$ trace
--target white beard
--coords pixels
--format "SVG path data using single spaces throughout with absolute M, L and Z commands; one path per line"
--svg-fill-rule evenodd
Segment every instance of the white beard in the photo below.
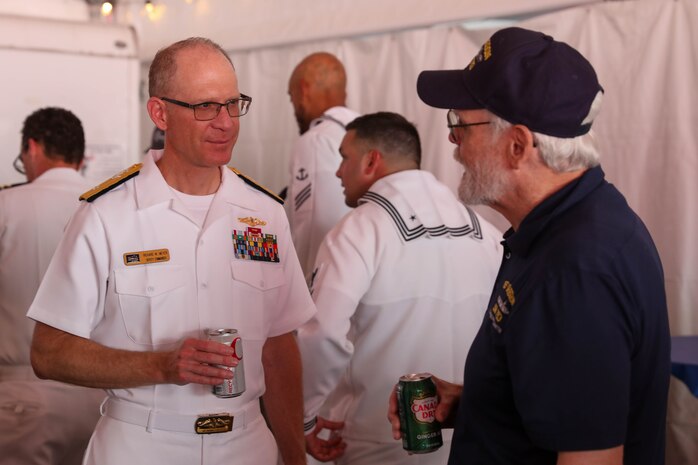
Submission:
M 464 171 L 459 185 L 458 192 L 459 198 L 464 204 L 475 205 L 492 205 L 498 201 L 506 190 L 507 182 L 507 177 L 503 167 L 498 163 L 497 158 L 493 152 L 489 151 L 483 156 L 479 158 L 479 161 L 471 166 L 467 166 L 461 161 L 459 156 L 458 147 L 454 148 L 454 158 L 462 164 Z

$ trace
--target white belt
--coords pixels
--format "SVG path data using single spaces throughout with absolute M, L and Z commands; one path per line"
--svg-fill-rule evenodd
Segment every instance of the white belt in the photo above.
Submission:
M 100 407 L 101 414 L 117 420 L 131 424 L 145 427 L 147 431 L 155 430 L 203 434 L 225 432 L 234 429 L 243 428 L 255 420 L 261 415 L 260 407 L 258 401 L 249 402 L 246 407 L 231 413 L 208 413 L 200 415 L 188 414 L 181 414 L 151 409 L 129 402 L 117 400 L 108 396 Z M 201 425 L 202 422 L 215 427 L 207 431 L 197 428 L 197 424 Z M 216 429 L 214 424 L 222 425 L 229 421 L 233 422 L 231 426 Z
M 29 365 L 19 365 L 15 366 L 7 365 L 0 365 L 0 381 L 35 381 L 40 379 L 34 374 L 33 368 Z

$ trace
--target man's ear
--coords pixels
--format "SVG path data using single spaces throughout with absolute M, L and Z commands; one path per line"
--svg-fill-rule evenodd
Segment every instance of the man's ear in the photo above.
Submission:
M 507 151 L 507 161 L 511 167 L 511 168 L 516 169 L 523 163 L 527 161 L 534 152 L 534 143 L 533 134 L 526 126 L 520 125 L 513 125 L 508 132 Z
M 298 93 L 299 99 L 302 103 L 306 105 L 310 103 L 311 97 L 311 83 L 307 80 L 301 77 L 298 82 Z
M 372 176 L 381 169 L 383 161 L 383 157 L 380 151 L 374 149 L 370 149 L 364 156 L 364 173 L 367 175 Z
M 147 110 L 150 117 L 154 124 L 161 130 L 166 131 L 167 127 L 167 114 L 165 110 L 165 102 L 158 98 L 154 97 L 150 97 L 147 103 Z
M 26 154 L 31 160 L 39 154 L 45 155 L 44 148 L 43 144 L 31 138 L 27 138 L 27 149 Z

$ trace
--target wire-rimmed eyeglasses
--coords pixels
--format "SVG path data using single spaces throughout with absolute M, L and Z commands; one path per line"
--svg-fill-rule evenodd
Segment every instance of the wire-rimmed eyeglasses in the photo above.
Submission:
M 453 128 L 474 126 L 490 124 L 490 121 L 486 121 L 470 123 L 462 123 L 459 117 L 453 109 L 449 109 L 447 113 L 447 125 L 450 131 L 449 138 L 452 142 L 457 143 L 458 139 L 455 135 Z
M 26 174 L 26 170 L 22 159 L 22 153 L 20 152 L 14 160 L 13 162 L 13 166 L 15 170 L 21 174 L 25 175 Z
M 187 108 L 193 109 L 195 119 L 199 121 L 207 121 L 215 119 L 219 114 L 221 107 L 225 106 L 230 117 L 239 117 L 245 115 L 248 111 L 251 104 L 252 98 L 240 93 L 240 97 L 231 99 L 223 103 L 215 102 L 204 102 L 196 104 L 192 104 L 177 100 L 165 97 L 159 97 L 164 101 Z

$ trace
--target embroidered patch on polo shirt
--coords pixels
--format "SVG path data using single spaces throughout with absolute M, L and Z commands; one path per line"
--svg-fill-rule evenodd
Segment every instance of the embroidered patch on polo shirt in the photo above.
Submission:
M 503 297 L 500 290 L 497 295 L 493 305 L 488 312 L 488 316 L 491 322 L 492 326 L 498 333 L 502 333 L 503 330 L 502 325 L 505 319 L 510 315 L 511 309 L 516 302 L 515 293 L 512 285 L 508 280 L 503 283 L 502 288 L 505 294 Z

